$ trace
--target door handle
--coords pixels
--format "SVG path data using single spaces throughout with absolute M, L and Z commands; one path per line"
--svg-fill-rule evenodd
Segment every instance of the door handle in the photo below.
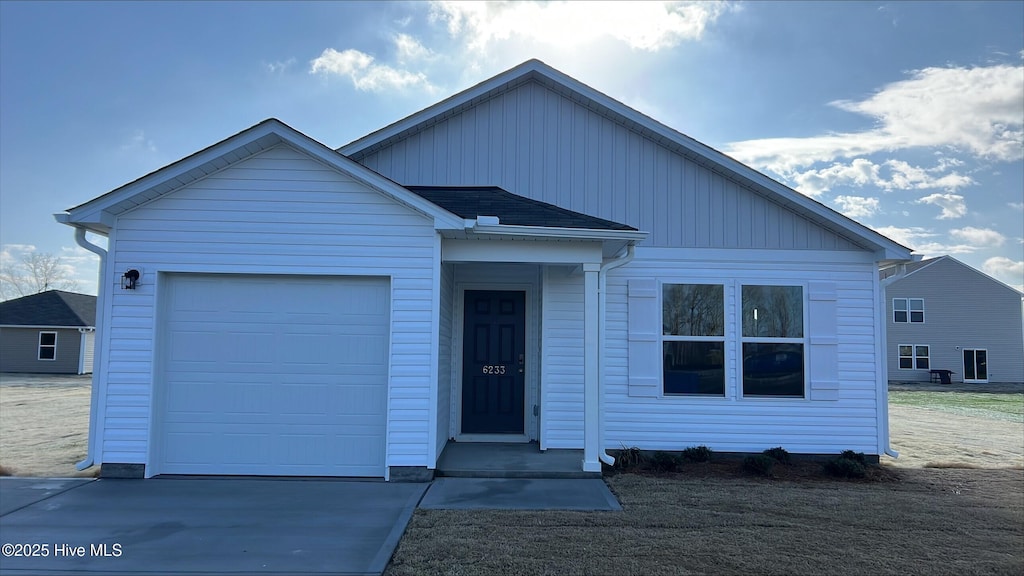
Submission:
M 522 354 L 519 354 L 519 367 L 520 365 L 518 372 L 521 374 L 525 373 L 524 372 L 525 354 L 520 353 Z

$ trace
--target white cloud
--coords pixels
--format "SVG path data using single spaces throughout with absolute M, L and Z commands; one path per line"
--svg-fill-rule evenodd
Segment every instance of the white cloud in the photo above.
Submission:
M 653 52 L 674 47 L 685 41 L 700 39 L 708 26 L 732 6 L 724 2 L 534 2 L 467 2 L 435 1 L 431 7 L 431 19 L 445 23 L 451 36 L 463 38 L 470 49 L 483 52 L 493 43 L 517 37 L 564 48 L 578 47 L 602 37 L 613 37 L 635 49 Z
M 885 226 L 872 228 L 876 231 L 905 246 L 912 248 L 914 252 L 927 257 L 934 257 L 949 254 L 966 254 L 976 252 L 979 247 L 968 244 L 945 244 L 935 241 L 940 235 L 928 229 L 920 227 L 912 227 L 904 228 L 893 226 Z
M 264 63 L 264 65 L 267 71 L 272 74 L 282 73 L 295 64 L 295 58 L 290 58 L 284 61 L 279 61 Z
M 1020 211 L 1024 211 L 1024 202 L 1011 202 L 1007 204 L 1011 208 Z
M 841 212 L 848 217 L 853 218 L 859 218 L 871 216 L 878 213 L 879 209 L 879 199 L 870 197 L 848 196 L 842 195 L 837 197 L 833 200 L 840 208 Z
M 931 204 L 941 207 L 941 212 L 937 219 L 951 219 L 963 217 L 967 212 L 967 207 L 963 195 L 948 193 L 944 194 L 936 193 L 918 199 L 915 203 L 924 204 Z
M 975 184 L 974 180 L 955 171 L 944 174 L 939 173 L 957 165 L 958 161 L 950 161 L 944 158 L 935 167 L 927 168 L 912 165 L 902 160 L 888 160 L 879 164 L 863 158 L 858 158 L 847 164 L 836 162 L 825 168 L 794 172 L 789 176 L 799 191 L 809 196 L 816 197 L 822 193 L 841 186 L 854 187 L 874 186 L 886 191 L 938 189 L 954 192 L 960 188 Z
M 431 92 L 436 91 L 424 73 L 398 69 L 385 64 L 375 63 L 374 57 L 358 50 L 348 49 L 340 52 L 332 48 L 326 48 L 320 56 L 310 62 L 310 74 L 348 76 L 357 90 L 371 92 L 382 92 L 388 90 L 403 90 L 413 88 L 420 88 Z
M 954 229 L 950 231 L 950 236 L 956 239 L 978 247 L 997 247 L 1003 245 L 1006 239 L 1005 236 L 994 230 L 988 229 L 982 229 L 968 226 L 960 229 Z
M 1016 286 L 1024 282 L 1024 260 L 1018 261 L 1002 256 L 997 256 L 988 259 L 984 262 L 982 267 L 984 272 L 994 277 L 1005 279 Z
M 147 138 L 144 131 L 140 129 L 133 132 L 126 142 L 122 144 L 120 148 L 122 152 L 143 151 L 154 152 L 158 151 L 153 140 Z
M 401 63 L 407 63 L 419 61 L 432 57 L 433 53 L 415 38 L 407 34 L 399 33 L 395 35 L 394 40 L 397 52 L 398 61 Z
M 733 143 L 726 147 L 726 152 L 741 161 L 786 176 L 819 162 L 830 162 L 840 158 L 854 158 L 884 152 L 926 147 L 944 147 L 969 153 L 977 157 L 1005 161 L 1020 159 L 1024 153 L 1024 107 L 1019 106 L 1024 97 L 1024 66 L 994 65 L 985 67 L 961 68 L 929 68 L 912 72 L 910 78 L 886 85 L 869 98 L 860 101 L 844 100 L 832 102 L 832 106 L 873 119 L 877 127 L 860 132 L 838 133 L 807 137 L 757 139 Z

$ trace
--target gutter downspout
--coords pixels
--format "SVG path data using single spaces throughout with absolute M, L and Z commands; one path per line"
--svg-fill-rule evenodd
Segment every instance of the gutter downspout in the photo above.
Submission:
M 876 372 L 878 380 L 885 383 L 878 396 L 878 406 L 879 420 L 881 424 L 881 447 L 885 455 L 895 458 L 899 458 L 899 452 L 895 451 L 890 445 L 888 385 L 888 344 L 887 340 L 888 320 L 886 289 L 889 285 L 906 276 L 906 265 L 901 263 L 896 274 L 876 283 L 876 289 L 878 293 L 877 301 L 881 314 L 875 320 L 879 322 L 877 333 L 880 354 L 876 353 L 880 367 Z
M 80 471 L 90 467 L 94 464 L 95 458 L 94 444 L 97 438 L 96 426 L 99 397 L 99 383 L 102 370 L 102 366 L 97 370 L 95 358 L 101 356 L 102 338 L 96 338 L 93 349 L 94 363 L 92 375 L 89 435 L 86 458 L 80 462 L 76 463 L 76 469 Z M 100 257 L 97 312 L 95 323 L 97 334 L 101 329 L 103 310 L 105 310 L 104 298 L 108 290 L 104 289 L 105 279 L 107 275 L 107 251 L 100 247 L 89 242 L 86 238 L 86 229 L 75 227 L 75 240 L 78 245 Z
M 598 388 L 599 396 L 599 418 L 598 422 L 599 448 L 598 457 L 600 461 L 613 467 L 616 459 L 606 452 L 604 440 L 605 364 L 604 358 L 606 346 L 606 287 L 607 273 L 628 263 L 635 258 L 635 245 L 628 244 L 625 255 L 602 264 L 599 274 L 598 288 L 599 292 L 599 384 Z

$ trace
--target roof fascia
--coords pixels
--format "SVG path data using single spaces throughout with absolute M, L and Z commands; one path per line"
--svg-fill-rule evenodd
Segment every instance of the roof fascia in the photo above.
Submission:
M 627 230 L 613 230 L 574 228 L 512 225 L 483 225 L 476 223 L 471 227 L 467 226 L 467 232 L 486 235 L 498 235 L 524 237 L 580 240 L 617 240 L 631 242 L 640 242 L 650 235 L 646 232 Z
M 774 180 L 752 168 L 661 123 L 537 60 L 530 60 L 522 64 L 399 121 L 339 148 L 340 152 L 348 157 L 369 150 L 382 142 L 429 120 L 450 115 L 456 108 L 477 99 L 518 84 L 517 80 L 540 76 L 550 83 L 572 92 L 623 119 L 626 126 L 635 129 L 663 145 L 667 142 L 684 149 L 699 164 L 732 179 L 738 179 L 779 197 L 783 203 L 804 212 L 805 216 L 830 228 L 842 230 L 860 241 L 850 238 L 854 243 L 878 253 L 877 259 L 891 261 L 910 260 L 912 250 L 800 193 Z

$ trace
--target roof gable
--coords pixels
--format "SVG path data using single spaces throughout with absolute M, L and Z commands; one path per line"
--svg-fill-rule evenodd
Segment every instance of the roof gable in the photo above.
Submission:
M 95 325 L 96 307 L 97 296 L 55 290 L 52 290 L 15 299 L 0 302 L 0 325 L 19 326 L 58 327 L 70 327 L 75 326 L 90 327 Z
M 1019 297 L 1024 297 L 1024 293 L 983 272 L 948 255 L 947 255 L 912 263 L 906 266 L 906 274 L 893 282 L 894 284 L 913 276 L 922 277 L 929 274 L 942 274 L 943 266 L 954 266 L 969 274 L 1013 293 Z
M 54 216 L 60 222 L 102 234 L 108 233 L 118 215 L 156 199 L 276 146 L 286 144 L 322 163 L 359 181 L 378 192 L 435 220 L 435 226 L 444 228 L 462 226 L 461 220 L 450 213 L 410 192 L 396 183 L 357 163 L 275 119 L 268 119 L 176 162 L 153 172 L 103 195 Z
M 481 105 L 487 101 L 514 90 L 527 83 L 534 82 L 643 137 L 766 198 L 771 202 L 850 241 L 855 246 L 878 253 L 881 260 L 906 260 L 910 258 L 909 249 L 709 147 L 660 123 L 536 60 L 531 60 L 343 147 L 338 150 L 357 161 Z

